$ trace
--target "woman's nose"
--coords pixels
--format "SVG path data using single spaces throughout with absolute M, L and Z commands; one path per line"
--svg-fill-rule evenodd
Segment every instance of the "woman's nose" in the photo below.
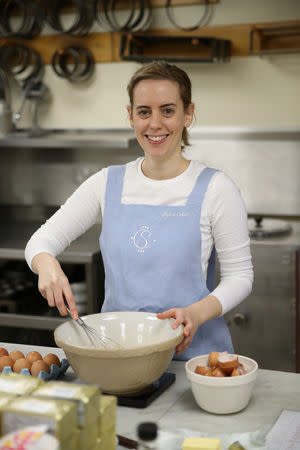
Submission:
M 159 112 L 157 112 L 153 111 L 151 115 L 150 126 L 151 128 L 156 129 L 161 127 L 161 117 Z

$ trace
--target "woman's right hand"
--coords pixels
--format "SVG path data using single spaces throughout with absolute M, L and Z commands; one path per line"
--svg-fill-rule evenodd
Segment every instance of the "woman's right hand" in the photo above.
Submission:
M 68 314 L 65 305 L 65 300 L 67 304 L 74 320 L 78 319 L 78 314 L 75 301 L 68 279 L 62 269 L 57 259 L 47 253 L 40 253 L 34 257 L 31 264 L 33 271 L 38 274 L 38 288 L 42 296 L 47 300 L 50 307 L 57 307 L 61 315 L 64 316 Z

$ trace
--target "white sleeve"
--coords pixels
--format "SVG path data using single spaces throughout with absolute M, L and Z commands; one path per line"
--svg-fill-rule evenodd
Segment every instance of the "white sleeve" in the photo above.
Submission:
M 82 234 L 98 221 L 100 222 L 103 211 L 104 204 L 107 173 L 107 169 L 103 169 L 93 175 L 83 182 L 58 210 L 55 214 L 48 219 L 32 236 L 28 242 L 25 249 L 25 259 L 32 270 L 31 263 L 33 258 L 38 254 L 45 251 L 55 257 L 64 251 L 78 236 Z
M 208 211 L 210 211 L 210 218 L 214 243 L 220 265 L 220 282 L 213 291 L 212 293 L 222 303 L 222 315 L 229 311 L 240 303 L 251 293 L 253 280 L 253 269 L 250 248 L 250 242 L 248 228 L 247 212 L 239 190 L 232 180 L 228 176 L 221 172 L 216 174 L 210 187 L 213 192 L 209 197 Z

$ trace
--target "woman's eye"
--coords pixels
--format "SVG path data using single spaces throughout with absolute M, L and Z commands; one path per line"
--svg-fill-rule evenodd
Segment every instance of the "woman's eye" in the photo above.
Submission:
M 149 111 L 147 110 L 139 110 L 138 113 L 139 116 L 143 117 L 148 115 L 149 113 Z
M 173 109 L 171 108 L 165 108 L 163 111 L 165 115 L 171 115 L 173 113 Z

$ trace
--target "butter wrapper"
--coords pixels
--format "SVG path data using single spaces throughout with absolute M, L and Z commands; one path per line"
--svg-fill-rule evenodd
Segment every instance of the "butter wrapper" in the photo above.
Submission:
M 94 423 L 99 417 L 100 413 L 99 408 L 99 404 L 101 396 L 98 386 L 77 384 L 60 381 L 51 381 L 46 383 L 35 390 L 32 394 L 33 396 L 47 398 L 62 399 L 74 402 L 76 404 L 78 417 L 77 422 L 79 427 L 85 427 L 89 424 Z
M 11 393 L 17 395 L 26 395 L 32 392 L 38 387 L 44 383 L 41 379 L 34 377 L 29 377 L 25 375 L 16 374 L 13 373 L 9 374 L 0 374 L 0 393 Z
M 97 439 L 99 435 L 99 420 L 97 420 L 92 423 L 87 424 L 87 426 L 82 428 L 78 428 L 79 433 L 78 436 L 78 449 L 88 449 L 93 448 Z
M 2 429 L 2 412 L 6 405 L 8 405 L 16 396 L 13 394 L 8 393 L 4 393 L 0 392 L 0 436 L 4 435 L 3 434 Z
M 59 441 L 63 441 L 70 437 L 76 428 L 77 422 L 77 410 L 76 405 L 72 402 L 60 400 L 36 398 L 32 396 L 20 396 L 8 403 L 4 408 L 2 414 L 2 430 L 4 434 L 10 433 L 17 429 L 32 426 L 43 424 L 47 425 L 49 432 L 55 436 Z
M 60 445 L 59 450 L 89 450 L 89 447 L 85 446 L 81 447 L 78 445 L 78 439 L 79 431 L 78 429 L 74 431 L 71 436 L 70 436 L 66 439 L 62 441 L 60 441 Z
M 47 426 L 41 425 L 33 427 L 23 428 L 8 434 L 0 438 L 0 449 L 6 449 L 39 450 L 43 449 L 60 450 L 59 441 L 53 436 L 47 433 Z
M 116 435 L 114 427 L 110 430 L 108 430 L 101 435 L 96 442 L 96 444 L 93 449 L 94 450 L 115 450 L 116 448 Z
M 100 411 L 99 432 L 100 432 L 99 436 L 101 437 L 103 433 L 116 427 L 116 422 L 117 400 L 117 396 L 107 395 L 102 395 L 100 399 Z
M 0 392 L 0 410 L 1 412 L 2 408 L 16 397 L 17 396 L 12 393 L 6 393 Z

